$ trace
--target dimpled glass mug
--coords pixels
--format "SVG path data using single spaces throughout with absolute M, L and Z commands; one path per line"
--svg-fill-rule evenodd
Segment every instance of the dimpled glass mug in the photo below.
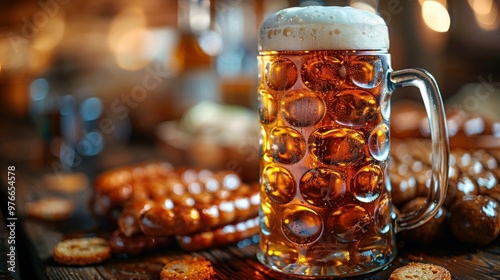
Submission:
M 388 29 L 382 18 L 375 14 L 347 7 L 311 7 L 289 8 L 278 12 L 266 20 L 260 29 L 259 52 L 259 113 L 261 129 L 260 146 L 260 180 L 261 186 L 260 231 L 260 246 L 256 256 L 260 262 L 273 269 L 288 274 L 306 276 L 347 276 L 363 274 L 382 268 L 393 260 L 396 254 L 395 233 L 417 227 L 433 217 L 444 200 L 448 175 L 448 138 L 442 101 L 435 81 L 426 71 L 417 69 L 393 71 L 390 65 Z M 407 86 L 419 87 L 429 119 L 432 141 L 432 175 L 427 203 L 420 209 L 412 213 L 396 216 L 391 205 L 391 188 L 389 176 L 390 134 L 389 127 L 391 90 Z

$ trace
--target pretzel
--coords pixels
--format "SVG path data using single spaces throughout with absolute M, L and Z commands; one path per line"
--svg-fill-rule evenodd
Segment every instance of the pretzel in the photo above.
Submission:
M 257 217 L 240 222 L 224 226 L 214 230 L 211 230 L 191 235 L 182 235 L 176 236 L 177 241 L 182 249 L 192 251 L 202 250 L 205 249 L 232 244 L 244 239 L 249 238 L 259 233 L 259 221 Z
M 157 236 L 186 235 L 222 226 L 231 223 L 248 219 L 257 215 L 260 198 L 258 184 L 249 185 L 242 182 L 236 174 L 228 171 L 213 172 L 205 169 L 198 170 L 190 169 L 170 169 L 159 163 L 113 170 L 105 173 L 96 180 L 96 194 L 94 198 L 94 210 L 101 209 L 98 213 L 103 213 L 114 208 L 120 213 L 116 214 L 119 229 L 126 237 L 131 237 L 141 232 L 146 235 Z
M 139 221 L 142 214 L 156 204 L 156 202 L 149 199 L 143 199 L 131 202 L 121 213 L 118 219 L 118 227 L 123 234 L 128 237 L 131 237 L 141 232 Z
M 112 252 L 116 254 L 135 255 L 139 254 L 145 251 L 154 249 L 172 244 L 175 240 L 171 237 L 155 237 L 138 234 L 131 237 L 126 236 L 126 235 L 118 230 L 115 230 L 112 235 L 109 241 L 111 248 Z
M 93 198 L 91 202 L 91 208 L 94 213 L 101 217 L 105 217 L 115 219 L 118 215 L 123 207 L 128 201 L 138 199 L 150 197 L 149 189 L 147 188 L 148 182 L 165 180 L 172 172 L 173 168 L 171 164 L 167 162 L 149 162 L 143 163 L 111 169 L 102 173 L 95 179 L 94 186 Z
M 209 170 L 187 168 L 171 169 L 169 164 L 161 163 L 149 163 L 144 165 L 138 165 L 110 170 L 100 175 L 95 181 L 94 209 L 100 215 L 115 216 L 118 228 L 109 240 L 114 253 L 121 254 L 136 254 L 166 244 L 176 236 L 180 245 L 187 250 L 193 250 L 229 244 L 257 234 L 257 222 L 253 221 L 258 214 L 260 199 L 260 188 L 258 184 L 245 184 L 235 173 L 228 171 L 213 172 Z
M 255 236 L 259 231 L 258 217 L 254 217 L 242 222 L 238 222 L 202 232 L 189 235 L 183 235 L 160 237 L 149 236 L 141 233 L 129 237 L 119 230 L 114 231 L 109 241 L 113 253 L 117 254 L 136 255 L 148 250 L 156 249 L 177 242 L 183 250 L 195 251 L 233 244 L 239 241 Z
M 160 201 L 142 214 L 139 221 L 140 227 L 142 232 L 147 235 L 158 236 L 181 235 L 187 235 L 247 219 L 257 215 L 260 198 L 259 190 L 258 186 L 253 186 L 242 184 L 238 189 L 223 197 L 213 196 L 211 204 L 202 202 L 198 203 L 198 198 L 185 197 L 180 201 L 176 201 L 169 198 Z M 127 228 L 121 230 L 126 232 Z

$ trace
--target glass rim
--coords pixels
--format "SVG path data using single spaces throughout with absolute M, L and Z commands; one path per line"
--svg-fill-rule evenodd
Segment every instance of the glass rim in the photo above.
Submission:
M 386 54 L 390 54 L 388 49 L 369 49 L 359 50 L 351 49 L 353 50 L 347 49 L 343 50 L 331 49 L 324 49 L 320 50 L 271 50 L 259 51 L 258 54 L 260 56 L 270 55 L 287 54 L 303 54 L 323 52 L 339 53 L 353 55 L 363 55 L 371 53 L 371 54 L 376 53 L 381 55 Z

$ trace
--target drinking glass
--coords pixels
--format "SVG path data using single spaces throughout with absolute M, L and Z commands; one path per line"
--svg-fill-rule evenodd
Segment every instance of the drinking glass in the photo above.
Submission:
M 412 229 L 424 223 L 434 216 L 443 202 L 447 184 L 449 147 L 443 105 L 436 82 L 429 73 L 421 69 L 391 70 L 387 27 L 382 19 L 374 14 L 347 7 L 311 7 L 289 8 L 275 14 L 265 21 L 260 30 L 259 53 L 259 83 L 258 94 L 261 132 L 260 141 L 260 173 L 261 195 L 260 220 L 260 245 L 257 255 L 260 262 L 273 269 L 288 274 L 306 276 L 347 276 L 363 274 L 382 268 L 393 260 L 397 252 L 395 234 L 400 231 Z M 396 215 L 391 202 L 391 187 L 389 175 L 390 141 L 390 99 L 394 89 L 413 85 L 420 90 L 430 123 L 432 142 L 432 175 L 427 202 L 422 208 L 411 213 Z

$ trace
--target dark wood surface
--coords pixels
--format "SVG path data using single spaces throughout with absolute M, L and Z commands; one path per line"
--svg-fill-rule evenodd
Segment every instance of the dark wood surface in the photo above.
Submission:
M 295 279 L 273 271 L 259 263 L 255 256 L 257 247 L 255 240 L 230 246 L 195 252 L 185 252 L 174 246 L 162 248 L 135 257 L 123 258 L 116 256 L 100 265 L 84 267 L 63 266 L 55 263 L 52 257 L 52 250 L 56 243 L 63 239 L 76 236 L 109 235 L 90 214 L 87 206 L 92 192 L 90 183 L 82 190 L 70 193 L 58 192 L 47 188 L 43 181 L 44 176 L 53 173 L 52 169 L 37 168 L 25 163 L 16 163 L 16 199 L 18 223 L 16 236 L 19 247 L 19 268 L 23 279 L 53 279 L 62 280 L 101 279 L 159 279 L 159 272 L 167 260 L 182 258 L 189 255 L 204 256 L 212 262 L 217 274 L 216 279 Z M 426 262 L 443 266 L 450 270 L 453 279 L 482 279 L 487 280 L 500 279 L 500 237 L 486 247 L 468 246 L 457 242 L 451 237 L 435 245 L 404 244 L 400 242 L 396 259 L 388 266 L 376 272 L 348 279 L 388 279 L 393 270 L 411 261 Z M 50 223 L 26 217 L 25 206 L 27 202 L 50 196 L 63 196 L 75 202 L 76 210 L 68 221 Z M 89 182 L 92 182 L 92 175 L 109 167 L 131 162 L 157 158 L 160 154 L 149 148 L 116 147 L 108 150 L 98 162 L 83 162 L 79 171 L 89 174 Z M 3 198 L 1 207 L 5 207 L 5 171 L 0 174 Z M 0 279 L 20 279 L 18 274 L 14 275 L 0 271 Z M 0 238 L 1 261 L 5 260 L 6 243 Z M 2 161 L 2 170 L 6 170 L 8 162 Z M 18 153 L 26 153 L 30 151 L 20 149 Z M 2 236 L 5 236 L 4 225 L 2 225 Z M 0 270 L 5 266 L 2 262 Z M 7 221 L 2 218 L 2 224 Z
M 125 258 L 116 256 L 101 265 L 85 267 L 62 266 L 54 262 L 52 258 L 52 249 L 57 242 L 65 238 L 77 236 L 108 236 L 108 232 L 101 230 L 97 222 L 93 219 L 88 210 L 87 205 L 92 189 L 88 187 L 78 192 L 64 195 L 73 201 L 77 205 L 77 209 L 71 218 L 65 222 L 50 223 L 26 217 L 21 207 L 19 210 L 20 226 L 18 230 L 22 232 L 30 254 L 29 258 L 31 262 L 21 264 L 23 273 L 35 278 L 44 279 L 63 279 L 67 280 L 86 279 L 159 279 L 159 272 L 166 261 L 185 257 L 189 255 L 204 256 L 210 260 L 214 266 L 217 273 L 217 279 L 294 279 L 272 271 L 259 263 L 255 256 L 256 248 L 255 239 L 230 246 L 195 252 L 185 252 L 174 246 L 167 247 L 145 253 L 139 256 Z M 500 239 L 485 247 L 467 246 L 451 239 L 431 246 L 400 243 L 397 257 L 389 266 L 377 272 L 348 279 L 387 279 L 394 269 L 411 261 L 427 262 L 441 265 L 449 269 L 455 279 L 500 279 Z M 40 179 L 43 173 L 22 174 L 17 183 L 18 190 L 17 199 L 18 205 L 22 205 L 31 200 L 45 196 L 62 195 L 45 189 Z

